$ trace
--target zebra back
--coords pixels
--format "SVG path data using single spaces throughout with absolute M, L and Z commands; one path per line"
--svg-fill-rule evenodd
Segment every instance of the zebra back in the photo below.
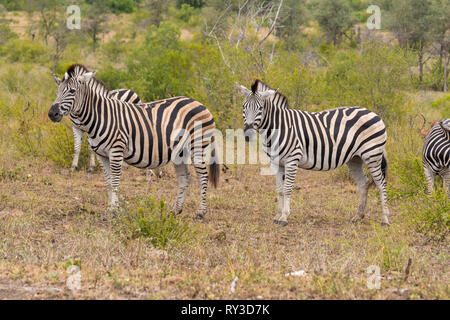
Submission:
M 127 89 L 117 89 L 109 92 L 108 96 L 109 98 L 113 98 L 121 101 L 128 102 L 134 104 L 140 104 L 143 102 L 142 101 L 138 95 L 134 91 Z

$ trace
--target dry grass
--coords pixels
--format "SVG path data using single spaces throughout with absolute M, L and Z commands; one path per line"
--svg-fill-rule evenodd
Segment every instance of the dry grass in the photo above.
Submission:
M 449 298 L 448 275 L 449 243 L 429 243 L 412 229 L 404 216 L 396 213 L 395 203 L 392 207 L 392 227 L 384 228 L 378 224 L 381 209 L 375 189 L 370 191 L 368 216 L 364 222 L 354 225 L 349 222 L 357 206 L 356 187 L 345 179 L 338 179 L 334 174 L 299 171 L 292 203 L 292 213 L 287 227 L 283 228 L 271 223 L 276 208 L 275 177 L 259 175 L 259 168 L 252 166 L 235 166 L 222 176 L 219 189 L 210 191 L 208 196 L 209 212 L 203 222 L 193 221 L 198 199 L 197 185 L 193 183 L 182 215 L 177 219 L 184 219 L 198 231 L 190 243 L 170 246 L 164 250 L 157 250 L 144 238 L 129 238 L 117 221 L 103 219 L 107 201 L 102 174 L 96 173 L 88 178 L 83 170 L 70 175 L 68 170 L 54 168 L 50 165 L 31 160 L 4 163 L 2 171 L 23 167 L 16 175 L 4 177 L 0 184 L 0 298 L 14 298 L 147 299 L 384 299 L 408 298 L 419 299 Z M 171 166 L 163 178 L 150 180 L 137 169 L 131 168 L 124 172 L 121 189 L 125 201 L 131 202 L 149 193 L 171 204 L 175 197 L 176 179 Z M 81 266 L 82 278 L 81 291 L 72 292 L 66 288 L 67 265 L 75 262 Z M 377 264 L 381 269 L 381 290 L 369 290 L 366 285 L 367 278 L 366 267 Z M 307 271 L 304 277 L 286 277 L 285 273 L 300 269 Z M 404 269 L 410 257 L 412 261 L 412 271 L 405 281 Z M 230 295 L 230 284 L 238 276 L 235 294 Z

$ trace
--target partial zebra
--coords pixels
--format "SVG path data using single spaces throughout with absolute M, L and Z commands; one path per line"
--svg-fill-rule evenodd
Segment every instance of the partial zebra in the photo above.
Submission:
M 115 210 L 118 206 L 118 191 L 123 161 L 139 168 L 157 168 L 173 161 L 178 178 L 178 196 L 174 206 L 174 212 L 181 213 L 190 179 L 189 171 L 187 165 L 189 157 L 192 161 L 199 181 L 201 195 L 197 218 L 203 218 L 206 212 L 206 194 L 208 182 L 208 174 L 205 153 L 207 147 L 211 145 L 211 153 L 209 179 L 213 186 L 217 186 L 219 175 L 219 167 L 215 155 L 214 131 L 215 123 L 212 114 L 199 102 L 187 97 L 175 97 L 138 105 L 111 98 L 107 89 L 100 81 L 94 78 L 95 72 L 89 72 L 83 65 L 72 65 L 66 72 L 64 81 L 59 86 L 56 99 L 49 111 L 49 119 L 58 123 L 64 115 L 69 115 L 74 126 L 87 133 L 89 143 L 97 155 L 104 170 L 108 190 L 109 210 Z
M 133 91 L 128 89 L 118 89 L 109 92 L 109 96 L 112 98 L 135 104 L 140 104 L 141 100 L 137 94 Z M 77 128 L 78 127 L 73 126 L 74 144 L 74 155 L 71 167 L 72 172 L 76 170 L 78 166 L 79 156 L 81 148 L 84 132 Z M 89 147 L 89 164 L 88 173 L 92 173 L 95 169 L 95 152 Z M 59 85 L 57 76 L 53 76 L 55 82 Z
M 450 119 L 443 119 L 433 126 L 425 138 L 422 155 L 422 162 L 427 183 L 427 190 L 430 195 L 434 189 L 434 180 L 436 175 L 440 175 L 443 180 L 443 184 L 444 188 L 447 188 L 447 193 L 450 199 Z
M 291 193 L 298 168 L 323 171 L 334 169 L 346 164 L 359 189 L 359 202 L 358 213 L 352 220 L 357 221 L 364 217 L 366 209 L 367 195 L 370 183 L 362 168 L 365 164 L 380 192 L 383 213 L 381 223 L 389 225 L 385 178 L 387 162 L 385 155 L 386 133 L 385 125 L 379 116 L 365 108 L 355 107 L 344 107 L 317 112 L 311 112 L 289 109 L 286 97 L 271 88 L 260 80 L 256 80 L 250 90 L 238 84 L 237 87 L 245 97 L 243 104 L 244 132 L 248 135 L 255 130 L 259 132 L 263 140 L 263 148 L 266 154 L 270 157 L 271 165 L 276 171 L 276 175 L 278 198 L 278 212 L 274 219 L 274 223 L 285 227 L 290 211 L 290 203 Z

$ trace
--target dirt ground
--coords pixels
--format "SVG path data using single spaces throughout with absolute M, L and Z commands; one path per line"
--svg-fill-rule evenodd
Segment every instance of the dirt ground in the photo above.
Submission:
M 122 234 L 117 226 L 118 220 L 104 218 L 107 199 L 103 176 L 99 171 L 88 177 L 84 169 L 74 173 L 36 161 L 7 164 L 2 172 L 13 172 L 18 167 L 16 174 L 3 175 L 0 184 L 0 299 L 326 299 L 449 299 L 449 242 L 431 242 L 415 231 L 407 217 L 397 213 L 395 203 L 391 203 L 391 228 L 379 225 L 381 209 L 376 190 L 370 189 L 367 218 L 357 225 L 350 222 L 357 207 L 357 188 L 339 173 L 299 171 L 293 194 L 289 224 L 283 228 L 272 223 L 276 208 L 275 177 L 261 175 L 258 166 L 231 166 L 227 172 L 222 172 L 219 188 L 208 192 L 208 213 L 203 221 L 194 220 L 198 199 L 198 189 L 194 178 L 183 212 L 179 217 L 197 231 L 191 242 L 167 247 L 163 250 L 154 248 L 144 236 L 131 239 Z M 151 194 L 171 206 L 176 196 L 176 176 L 169 165 L 162 178 L 150 177 L 138 169 L 130 168 L 123 173 L 121 188 L 123 205 L 145 195 Z M 81 267 L 80 289 L 69 290 L 67 283 L 71 275 L 67 271 L 68 261 Z M 375 278 L 367 270 L 371 266 L 380 270 L 380 289 L 369 289 L 367 283 Z M 298 277 L 285 275 L 300 270 Z M 231 284 L 236 278 L 235 290 L 231 293 Z M 410 258 L 411 266 L 406 268 Z

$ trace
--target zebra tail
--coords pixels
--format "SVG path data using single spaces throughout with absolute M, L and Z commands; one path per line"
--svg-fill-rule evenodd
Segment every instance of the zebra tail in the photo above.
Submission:
M 386 153 L 383 153 L 381 165 L 381 170 L 384 176 L 384 178 L 386 178 L 388 165 L 387 160 L 385 154 Z
M 220 166 L 216 157 L 216 144 L 213 136 L 212 135 L 211 140 L 211 158 L 209 166 L 209 180 L 211 184 L 212 184 L 214 188 L 217 188 L 219 180 L 220 172 Z

